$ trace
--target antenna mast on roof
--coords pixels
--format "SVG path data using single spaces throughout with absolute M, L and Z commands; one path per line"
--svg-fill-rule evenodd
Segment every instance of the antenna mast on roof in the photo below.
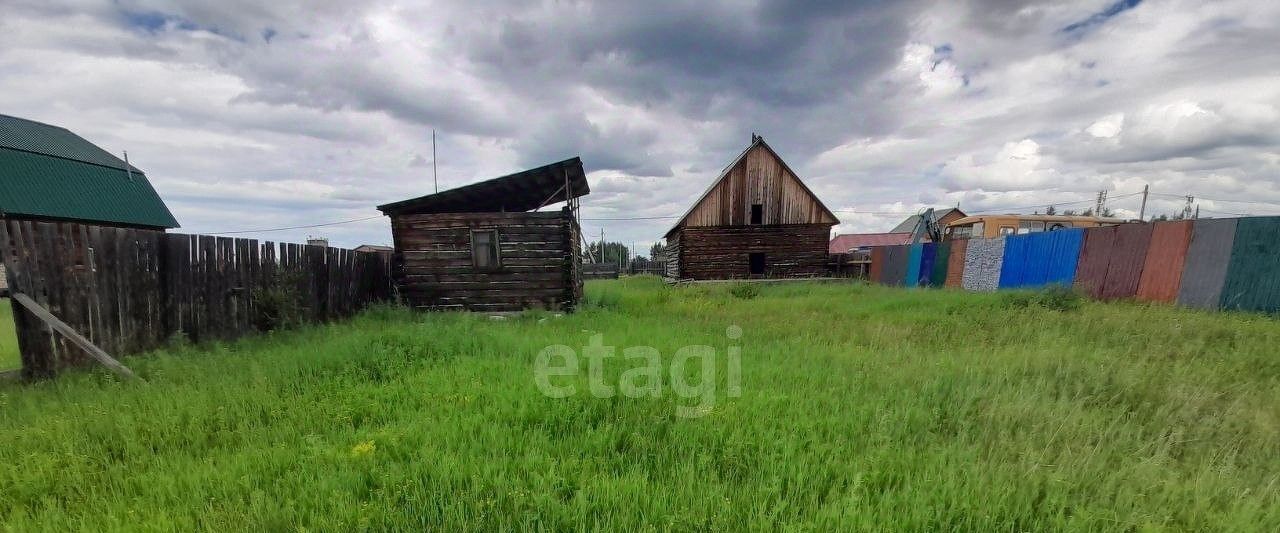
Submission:
M 432 131 L 432 154 L 433 174 L 433 178 L 434 192 L 438 193 L 438 179 L 437 174 L 436 153 L 436 133 L 434 129 Z
M 123 150 L 124 160 L 126 164 L 126 168 L 125 168 L 129 181 L 132 182 L 132 178 L 131 169 L 127 152 L 127 150 Z

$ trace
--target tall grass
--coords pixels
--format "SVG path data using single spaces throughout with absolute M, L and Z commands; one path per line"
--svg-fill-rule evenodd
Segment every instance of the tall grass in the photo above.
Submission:
M 20 353 L 18 346 L 11 302 L 8 298 L 0 298 L 0 371 L 18 369 L 22 368 Z
M 748 299 L 731 286 L 667 288 L 651 278 L 590 283 L 584 309 L 566 317 L 537 312 L 497 321 L 481 315 L 419 314 L 388 308 L 373 310 L 349 322 L 267 335 L 217 347 L 183 348 L 125 360 L 148 384 L 121 383 L 102 371 L 78 372 L 44 384 L 0 386 L 0 519 L 7 529 L 309 529 L 729 529 L 1183 530 L 1190 529 L 1276 530 L 1280 525 L 1280 329 L 1272 318 L 1085 301 L 1078 308 L 1038 305 L 1044 299 L 944 291 L 909 291 L 844 284 L 764 285 Z M 678 418 L 675 410 L 692 402 L 675 396 L 598 399 L 586 394 L 585 369 L 575 396 L 554 400 L 539 393 L 532 375 L 537 354 L 547 344 L 583 345 L 594 332 L 614 346 L 653 345 L 666 359 L 689 344 L 742 348 L 743 396 L 723 398 L 702 418 Z M 610 358 L 604 376 L 614 384 L 633 362 Z M 733 324 L 745 333 L 735 341 L 725 335 Z

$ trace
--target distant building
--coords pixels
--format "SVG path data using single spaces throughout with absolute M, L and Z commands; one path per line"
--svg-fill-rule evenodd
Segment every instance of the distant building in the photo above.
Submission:
M 322 237 L 308 237 L 306 244 L 311 246 L 329 247 L 329 239 Z
M 395 249 L 390 246 L 376 245 L 364 244 L 354 248 L 354 251 L 361 252 L 391 252 Z
M 934 215 L 938 222 L 939 226 L 945 227 L 952 222 L 968 216 L 958 208 L 948 208 L 944 209 L 935 210 Z M 922 216 L 918 214 L 909 217 L 888 232 L 894 234 L 906 233 L 911 234 L 918 226 Z M 926 234 L 922 237 L 922 241 L 928 241 L 930 237 Z
M 179 227 L 178 223 L 151 185 L 144 172 L 64 128 L 0 114 L 0 217 L 10 220 L 69 221 L 109 226 L 162 230 Z
M 715 179 L 707 190 L 665 235 L 667 243 L 667 277 L 682 279 L 720 279 L 804 277 L 826 275 L 830 228 L 840 222 L 763 139 L 753 135 L 752 143 Z
M 1045 215 L 1034 214 L 1030 215 L 1007 214 L 1003 215 L 983 215 L 964 217 L 948 224 L 943 235 L 947 239 L 992 238 L 1007 235 L 1023 234 L 1072 228 L 1084 228 L 1115 225 L 1126 223 L 1125 219 L 1106 218 L 1089 216 Z
M 427 309 L 486 311 L 515 311 L 536 307 L 560 310 L 574 309 L 582 295 L 581 230 L 576 217 L 577 199 L 590 192 L 580 158 L 575 158 L 434 194 L 379 206 L 379 210 L 390 217 L 394 242 L 394 276 L 401 295 L 412 307 Z M 537 209 L 565 201 L 564 209 L 542 212 Z
M 882 233 L 848 234 L 838 235 L 829 242 L 828 252 L 832 254 L 848 253 L 873 247 L 908 244 L 912 241 L 912 233 Z

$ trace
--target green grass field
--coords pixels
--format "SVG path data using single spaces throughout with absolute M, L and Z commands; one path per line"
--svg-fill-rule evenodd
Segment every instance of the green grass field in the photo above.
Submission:
M 1277 530 L 1280 519 L 1280 322 L 1261 316 L 1202 313 L 1133 304 L 1084 303 L 1076 310 L 1056 311 L 1023 296 L 808 284 L 763 286 L 756 292 L 733 285 L 668 288 L 651 278 L 590 283 L 583 311 L 563 318 L 537 312 L 497 321 L 481 315 L 417 314 L 390 308 L 373 310 L 352 321 L 203 348 L 181 347 L 124 361 L 150 383 L 124 384 L 102 371 L 74 372 L 44 384 L 0 384 L 0 529 L 358 530 L 631 529 L 1018 530 Z M 577 394 L 560 400 L 540 394 L 533 373 L 545 345 L 583 346 L 597 332 L 608 346 L 654 346 L 665 364 L 685 345 L 713 346 L 719 365 L 716 402 L 685 419 L 676 410 L 699 403 L 664 388 L 658 398 L 597 398 L 588 393 L 588 369 L 552 381 L 577 386 Z M 741 348 L 741 397 L 728 398 L 727 354 L 733 345 Z M 616 384 L 639 363 L 619 357 L 607 360 L 604 382 Z M 731 325 L 743 329 L 740 340 L 726 336 Z
M 0 371 L 18 369 L 22 367 L 12 314 L 12 307 L 9 298 L 0 298 Z

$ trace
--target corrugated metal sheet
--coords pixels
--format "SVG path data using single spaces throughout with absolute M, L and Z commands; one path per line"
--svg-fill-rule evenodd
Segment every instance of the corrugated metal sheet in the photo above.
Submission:
M 0 148 L 0 210 L 8 214 L 107 222 L 130 225 L 173 228 L 179 225 L 143 174 L 135 173 L 130 176 L 126 171 L 93 164 L 4 148 Z
M 1085 230 L 1083 246 L 1079 257 L 1075 282 L 1076 288 L 1094 298 L 1100 298 L 1105 282 L 1109 263 L 1116 237 L 1116 226 L 1090 228 Z
M 935 255 L 929 285 L 933 287 L 943 287 L 946 281 L 952 244 L 950 242 L 935 244 Z
M 909 245 L 893 246 L 885 247 L 885 258 L 882 284 L 892 286 L 902 286 L 906 276 L 909 251 Z
M 921 250 L 920 269 L 917 282 L 918 286 L 926 287 L 930 286 L 937 252 L 937 245 L 934 243 L 923 243 Z
M 0 147 L 4 147 L 103 166 L 121 170 L 126 168 L 125 162 L 118 157 L 104 150 L 72 132 L 64 128 L 12 116 L 0 115 Z M 134 173 L 142 173 L 137 168 L 130 166 Z
M 1221 302 L 1222 308 L 1273 313 L 1280 312 L 1280 217 L 1255 217 L 1238 219 L 1230 262 L 1223 288 Z
M 921 268 L 921 262 L 923 251 L 923 244 L 917 243 L 909 246 L 909 252 L 904 284 L 906 287 L 915 287 L 919 285 L 919 280 Z
M 1188 248 L 1191 238 L 1193 221 L 1178 221 L 1156 222 L 1152 230 L 1151 240 L 1137 291 L 1137 298 L 1144 301 L 1173 302 L 1177 299 Z
M 1005 237 L 1005 246 L 998 284 L 998 288 L 1018 288 L 1024 286 L 1023 278 L 1027 270 L 1035 267 L 1029 264 L 1028 254 L 1032 235 L 1019 235 Z
M 957 240 L 949 243 L 951 248 L 950 254 L 947 263 L 947 271 L 946 275 L 945 286 L 949 288 L 962 288 L 964 268 L 968 244 L 968 240 Z
M 998 287 L 1006 238 L 1000 237 L 993 239 L 969 239 L 967 249 L 963 277 L 963 289 L 975 291 L 995 291 Z
M 870 263 L 868 273 L 868 281 L 872 283 L 883 284 L 883 277 L 885 258 L 885 248 L 878 246 L 871 249 L 870 254 Z
M 1222 291 L 1230 262 L 1236 231 L 1237 219 L 1211 219 L 1194 221 L 1190 243 L 1188 247 L 1177 300 L 1180 305 L 1207 310 L 1216 309 L 1220 306 Z
M 1071 285 L 1074 280 L 1081 247 L 1084 237 L 1084 229 L 1066 229 L 1057 231 L 1029 234 L 1006 238 L 1006 246 L 999 288 L 1027 288 L 1042 287 L 1055 284 Z
M 1124 224 L 1116 227 L 1116 236 L 1107 270 L 1106 279 L 1102 291 L 1101 299 L 1115 299 L 1135 297 L 1150 243 L 1153 224 L 1146 223 L 1142 224 Z

